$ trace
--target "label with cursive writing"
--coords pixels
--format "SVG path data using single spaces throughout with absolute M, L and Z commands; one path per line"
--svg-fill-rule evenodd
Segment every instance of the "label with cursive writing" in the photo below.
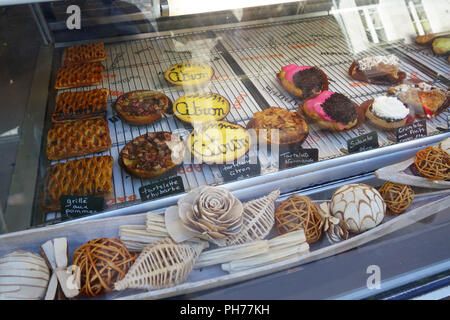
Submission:
M 300 147 L 296 148 L 291 148 L 284 150 L 280 148 L 279 155 L 279 169 L 285 169 L 313 163 L 318 161 L 319 151 L 317 148 L 309 148 L 305 149 Z
M 230 104 L 226 98 L 216 93 L 208 93 L 196 93 L 184 95 L 176 100 L 173 104 L 173 112 L 176 117 L 185 122 L 190 123 L 194 123 L 221 120 L 230 112 Z
M 237 161 L 231 164 L 225 164 L 219 165 L 219 169 L 225 182 L 246 179 L 251 177 L 260 175 L 261 171 L 261 166 L 257 158 L 254 162 L 247 153 L 241 161 Z
M 180 176 L 172 176 L 150 184 L 140 187 L 139 190 L 141 201 L 145 201 L 152 200 L 163 197 L 175 194 L 184 192 L 185 191 L 182 179 Z
M 214 70 L 209 66 L 205 64 L 196 62 L 187 62 L 174 65 L 168 69 L 165 73 L 165 79 L 169 82 L 176 85 L 193 85 L 202 83 L 211 80 L 214 73 Z
M 103 197 L 86 196 L 68 195 L 63 195 L 60 197 L 61 211 L 63 218 L 75 218 L 94 214 L 104 211 L 105 201 Z
M 401 127 L 397 129 L 397 135 L 396 133 L 397 142 L 404 142 L 413 140 L 427 136 L 427 131 L 426 120 L 423 120 L 407 125 Z
M 250 134 L 245 128 L 237 124 L 224 121 L 218 121 L 214 122 L 200 123 L 191 133 L 188 139 L 187 143 L 196 160 L 201 162 L 220 164 L 229 163 L 239 158 L 248 152 L 250 145 Z
M 378 136 L 377 132 L 374 132 L 376 131 L 363 135 L 358 136 L 358 137 L 347 140 L 347 147 L 348 153 L 354 153 L 366 151 L 374 149 L 379 147 Z

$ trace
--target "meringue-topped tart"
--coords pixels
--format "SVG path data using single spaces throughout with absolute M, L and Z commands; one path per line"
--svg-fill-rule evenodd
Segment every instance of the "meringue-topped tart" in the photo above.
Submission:
M 367 102 L 365 102 L 369 104 L 366 111 L 366 116 L 372 124 L 380 128 L 385 129 L 393 129 L 398 128 L 405 125 L 409 114 L 409 110 L 400 100 L 395 97 L 383 96 L 379 96 L 374 99 Z

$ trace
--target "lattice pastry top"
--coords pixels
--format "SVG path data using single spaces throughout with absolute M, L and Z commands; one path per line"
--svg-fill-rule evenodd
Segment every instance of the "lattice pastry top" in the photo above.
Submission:
M 92 153 L 107 151 L 111 146 L 111 142 L 107 120 L 103 118 L 94 118 L 96 119 L 79 120 L 54 124 L 52 128 L 48 131 L 47 138 L 47 155 L 50 160 L 58 160 L 71 157 L 85 155 Z
M 94 157 L 86 158 L 59 163 L 53 165 L 48 169 L 45 181 L 43 200 L 42 205 L 45 212 L 60 211 L 60 204 L 59 202 L 61 195 L 100 196 L 105 196 L 113 193 L 112 178 L 113 157 L 109 156 L 98 156 Z
M 99 42 L 95 43 L 92 43 L 65 48 L 63 55 L 63 65 L 67 66 L 77 64 L 83 63 L 90 62 L 102 61 L 106 59 L 106 54 L 104 44 L 105 43 Z
M 84 63 L 76 65 L 71 66 L 67 66 L 59 68 L 56 78 L 55 85 L 55 89 L 63 89 L 101 84 L 102 80 L 102 73 L 104 68 L 101 62 L 94 62 L 92 63 Z
M 90 118 L 104 115 L 106 114 L 107 100 L 109 93 L 108 89 L 96 89 L 88 91 L 74 92 L 64 92 L 59 94 L 56 101 L 56 105 L 54 113 L 52 115 L 52 122 L 58 122 Z

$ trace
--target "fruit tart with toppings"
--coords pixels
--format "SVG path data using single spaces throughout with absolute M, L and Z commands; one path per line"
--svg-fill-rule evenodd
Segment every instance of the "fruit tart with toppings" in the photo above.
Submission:
M 292 65 L 282 66 L 281 71 L 277 74 L 277 78 L 280 80 L 281 84 L 288 92 L 301 99 L 307 99 L 316 96 L 325 90 L 328 90 L 328 79 L 325 73 L 320 69 L 316 67 Z
M 446 110 L 450 104 L 450 99 L 448 91 L 429 84 L 423 81 L 419 81 L 414 83 L 412 82 L 392 87 L 388 89 L 388 95 L 396 97 L 410 108 L 412 114 L 420 118 L 427 118 L 431 119 L 434 118 Z
M 303 113 L 311 119 L 316 121 L 316 122 L 321 128 L 339 131 L 350 129 L 358 124 L 358 105 L 342 94 L 328 91 L 325 91 L 316 97 L 308 100 L 299 106 L 299 114 Z
M 116 111 L 123 120 L 129 123 L 139 125 L 143 125 L 151 123 L 161 119 L 163 115 L 167 112 L 170 102 L 169 98 L 161 92 L 149 90 L 139 90 L 126 93 L 120 96 L 116 101 L 114 106 Z
M 387 55 L 385 56 L 370 56 L 354 61 L 350 67 L 348 72 L 350 76 L 356 80 L 374 84 L 386 85 L 401 84 L 406 77 L 406 73 L 399 71 L 399 66 L 400 62 L 399 58 L 393 55 Z
M 124 170 L 135 177 L 147 179 L 154 178 L 167 172 L 182 163 L 184 157 L 185 149 L 184 142 L 177 136 L 168 132 L 149 132 L 134 139 L 125 145 L 119 155 L 119 163 Z
M 268 143 L 273 144 L 286 145 L 303 142 L 307 137 L 309 133 L 308 126 L 306 122 L 298 113 L 289 111 L 278 107 L 269 107 L 271 108 L 255 113 L 253 118 L 248 122 L 246 128 L 249 129 L 254 129 L 259 136 L 262 130 L 266 130 L 266 139 Z M 278 130 L 278 141 L 273 140 L 276 136 L 272 130 Z

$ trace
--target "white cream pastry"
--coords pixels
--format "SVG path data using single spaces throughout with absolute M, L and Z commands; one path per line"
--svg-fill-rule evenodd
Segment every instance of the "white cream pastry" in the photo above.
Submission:
M 405 106 L 400 100 L 395 97 L 381 96 L 375 98 L 371 107 L 372 109 L 371 111 L 377 116 L 381 118 L 388 119 L 399 120 L 403 119 L 407 117 L 409 113 L 409 109 L 405 107 Z

